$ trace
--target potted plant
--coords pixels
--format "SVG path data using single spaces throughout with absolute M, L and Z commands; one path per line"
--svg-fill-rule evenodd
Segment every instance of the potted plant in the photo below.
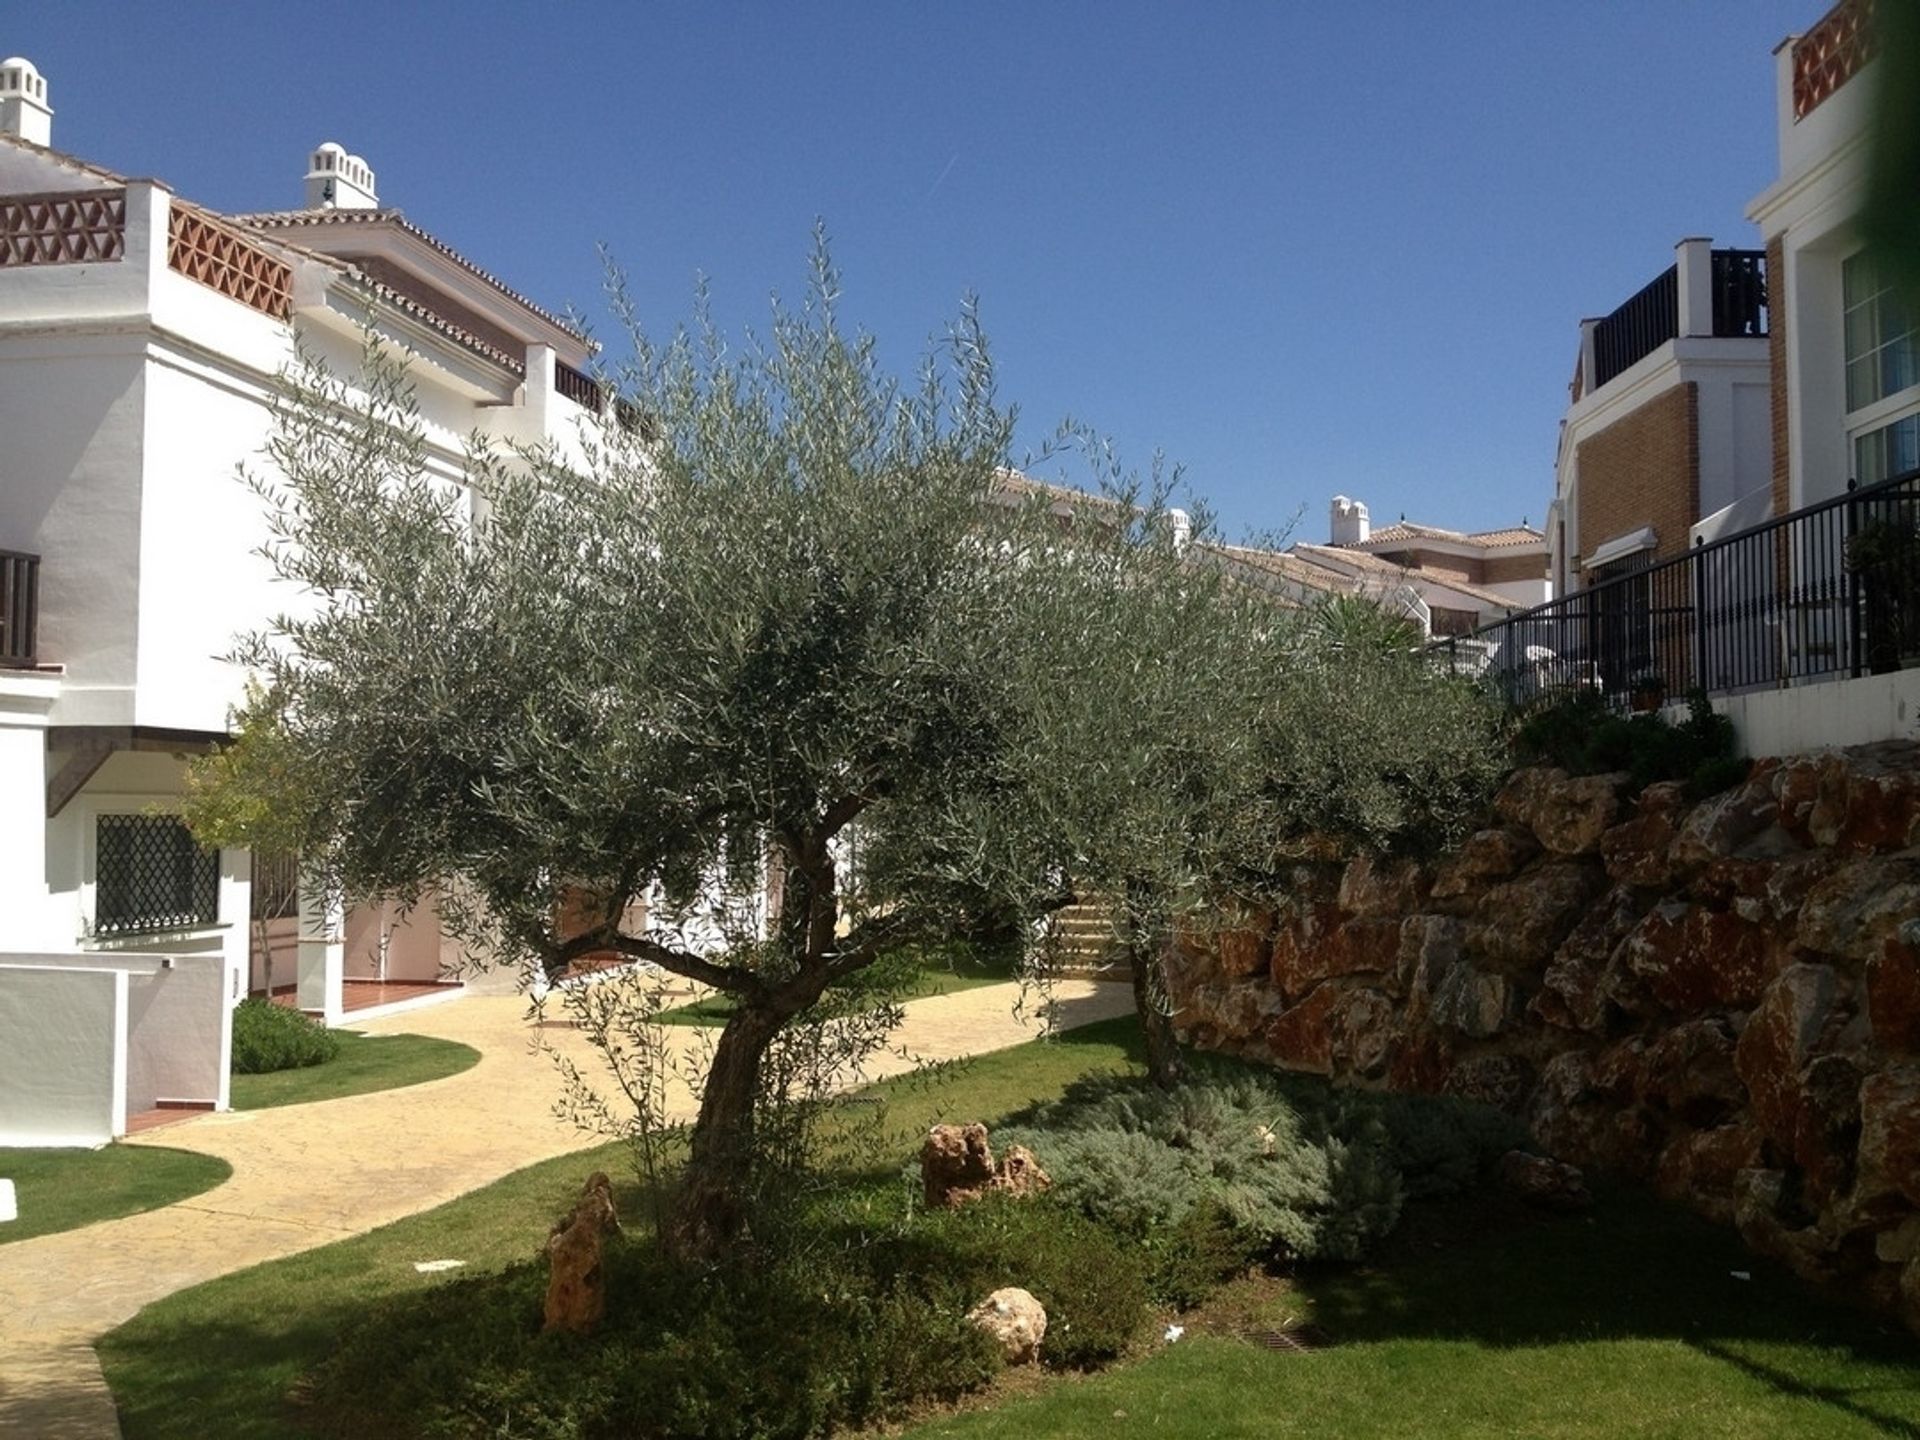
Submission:
M 1637 713 L 1658 711 L 1666 701 L 1666 685 L 1663 675 L 1653 671 L 1644 671 L 1634 676 L 1628 684 L 1632 710 Z

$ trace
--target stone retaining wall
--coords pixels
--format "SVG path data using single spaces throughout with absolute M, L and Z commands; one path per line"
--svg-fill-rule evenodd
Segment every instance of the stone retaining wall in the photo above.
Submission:
M 1742 785 L 1694 806 L 1670 783 L 1626 799 L 1624 776 L 1571 778 L 1556 770 L 1517 771 L 1498 796 L 1486 827 L 1434 865 L 1369 859 L 1299 867 L 1285 913 L 1240 912 L 1209 940 L 1185 945 L 1169 979 L 1179 1028 L 1192 1043 L 1358 1084 L 1471 1095 L 1519 1113 L 1555 1156 L 1636 1178 L 1740 1231 L 1750 1244 L 1817 1282 L 1839 1285 L 1920 1324 L 1920 746 L 1902 742 L 1757 763 Z

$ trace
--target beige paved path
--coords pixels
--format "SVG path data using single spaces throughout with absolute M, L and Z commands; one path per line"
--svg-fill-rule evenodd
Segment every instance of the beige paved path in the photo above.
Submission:
M 219 1187 L 169 1208 L 0 1247 L 0 1437 L 12 1440 L 95 1440 L 120 1433 L 91 1342 L 157 1299 L 221 1275 L 366 1231 L 447 1201 L 529 1164 L 596 1143 L 552 1116 L 558 1085 L 552 1058 L 535 1052 L 521 999 L 477 996 L 358 1026 L 372 1033 L 418 1033 L 458 1040 L 482 1051 L 479 1063 L 459 1076 L 406 1089 L 263 1111 L 204 1116 L 130 1141 L 198 1151 L 227 1159 L 235 1173 Z M 1018 987 L 1009 983 L 913 1002 L 895 1040 L 923 1061 L 951 1058 L 1003 1048 L 1032 1037 L 1037 1025 L 1012 1013 Z M 1054 987 L 1062 1025 L 1079 1025 L 1123 1013 L 1132 1005 L 1129 986 L 1067 980 Z M 583 1059 L 587 1050 L 569 1030 L 551 1027 L 537 1033 Z M 906 1062 L 885 1054 L 869 1065 L 869 1079 L 900 1072 Z M 676 1043 L 693 1044 L 697 1032 L 675 1028 Z

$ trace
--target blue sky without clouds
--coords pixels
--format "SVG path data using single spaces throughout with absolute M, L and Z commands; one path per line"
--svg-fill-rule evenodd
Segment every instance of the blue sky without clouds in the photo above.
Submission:
M 768 292 L 798 293 L 813 218 L 826 219 L 846 281 L 847 309 L 902 370 L 974 290 L 1029 446 L 1069 414 L 1112 435 L 1132 461 L 1163 449 L 1236 532 L 1274 530 L 1304 510 L 1298 538 L 1324 540 L 1326 498 L 1339 491 L 1365 499 L 1375 515 L 1476 529 L 1543 517 L 1580 316 L 1606 312 L 1666 266 L 1681 236 L 1755 244 L 1742 210 L 1776 173 L 1772 46 L 1820 18 L 1824 0 L 1411 0 L 1321 4 L 960 3 L 456 4 L 66 4 L 0 9 L 0 54 L 24 53 L 48 75 L 57 146 L 229 211 L 298 205 L 307 151 L 334 138 L 376 168 L 382 198 L 543 304 L 598 309 L 601 241 L 627 266 L 647 320 L 663 333 L 686 314 L 695 272 L 707 273 L 726 328 L 763 322 Z

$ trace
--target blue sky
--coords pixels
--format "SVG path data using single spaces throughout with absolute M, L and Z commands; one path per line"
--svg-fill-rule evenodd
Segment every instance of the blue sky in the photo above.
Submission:
M 550 4 L 100 5 L 66 2 L 0 10 L 0 53 L 28 55 L 48 77 L 57 146 L 227 210 L 296 205 L 310 147 L 335 138 L 376 168 L 382 198 L 544 304 L 598 308 L 601 241 L 627 266 L 644 313 L 663 333 L 686 314 L 695 272 L 709 275 L 718 316 L 731 329 L 764 320 L 768 292 L 798 293 L 813 218 L 826 219 L 846 281 L 847 309 L 901 369 L 975 290 L 1028 446 L 1069 414 L 1110 434 L 1135 462 L 1164 450 L 1235 532 L 1275 530 L 1303 511 L 1297 538 L 1324 540 L 1326 499 L 1339 491 L 1367 500 L 1377 523 L 1399 516 L 1470 529 L 1542 519 L 1580 316 L 1605 312 L 1666 266 L 1681 236 L 1754 244 L 1742 209 L 1775 173 L 1772 46 L 1820 18 L 1823 0 L 1478 0 L 1319 4 Z

